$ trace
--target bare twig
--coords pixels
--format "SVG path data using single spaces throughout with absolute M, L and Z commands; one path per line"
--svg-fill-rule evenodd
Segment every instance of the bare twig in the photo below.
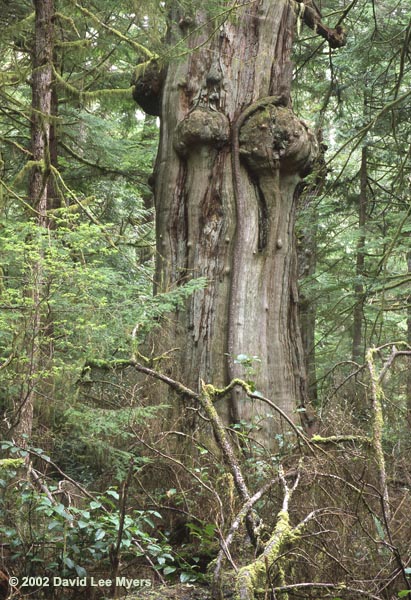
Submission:
M 321 583 L 315 583 L 307 582 L 305 583 L 301 583 L 286 585 L 274 588 L 274 592 L 285 592 L 295 590 L 301 590 L 313 588 L 324 589 L 328 589 L 333 590 L 341 594 L 341 593 L 346 592 L 350 594 L 355 594 L 357 598 L 359 596 L 363 596 L 372 600 L 383 600 L 380 596 L 376 596 L 373 594 L 367 591 L 359 589 L 347 587 L 345 584 Z

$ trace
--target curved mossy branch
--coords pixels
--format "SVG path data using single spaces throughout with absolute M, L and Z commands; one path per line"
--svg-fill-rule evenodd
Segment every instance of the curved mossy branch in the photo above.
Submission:
M 308 447 L 311 453 L 314 454 L 314 451 L 310 443 L 310 441 L 300 429 L 296 426 L 292 420 L 280 407 L 257 391 L 253 391 L 250 385 L 242 379 L 235 378 L 224 388 L 216 388 L 210 385 L 206 386 L 209 391 L 215 400 L 224 397 L 229 393 L 237 386 L 241 387 L 249 398 L 253 400 L 258 400 L 267 404 L 283 418 L 290 426 L 296 434 L 298 438 L 302 440 Z
M 243 476 L 240 465 L 237 459 L 222 422 L 213 403 L 212 398 L 213 386 L 206 385 L 201 381 L 201 388 L 202 392 L 198 398 L 202 407 L 212 426 L 215 438 L 222 452 L 225 461 L 230 470 L 234 480 L 235 486 L 242 501 L 246 504 L 250 502 L 251 497 Z M 258 544 L 258 534 L 257 530 L 259 524 L 254 517 L 250 508 L 247 512 L 246 517 L 246 527 L 252 543 L 255 548 Z
M 200 395 L 182 384 L 170 378 L 155 370 L 143 365 L 134 359 L 122 359 L 107 361 L 94 359 L 86 362 L 83 369 L 83 373 L 89 368 L 99 368 L 107 370 L 132 366 L 138 371 L 152 377 L 162 381 L 168 385 L 183 397 L 186 396 L 198 400 L 200 399 Z M 309 448 L 310 452 L 314 454 L 314 450 L 309 440 L 304 434 L 282 410 L 273 402 L 258 392 L 253 392 L 251 386 L 245 381 L 236 377 L 225 388 L 217 388 L 210 384 L 203 383 L 203 391 L 214 402 L 230 393 L 236 386 L 240 386 L 250 399 L 257 400 L 267 403 L 273 409 L 287 422 L 297 435 Z M 143 360 L 147 360 L 146 358 L 140 355 Z M 156 361 L 155 357 L 151 362 Z M 220 425 L 224 430 L 224 425 Z
M 90 91 L 83 91 L 72 85 L 62 77 L 53 66 L 53 74 L 56 80 L 62 87 L 67 94 L 69 96 L 76 99 L 80 102 L 85 104 L 89 104 L 102 97 L 113 97 L 122 98 L 126 100 L 132 98 L 133 86 L 126 88 L 107 88 Z
M 241 568 L 237 575 L 235 600 L 255 600 L 255 592 L 266 592 L 267 579 L 268 571 L 281 555 L 284 545 L 297 537 L 307 521 L 309 516 L 305 520 L 295 527 L 291 527 L 289 519 L 289 504 L 293 493 L 296 489 L 298 485 L 300 477 L 300 472 L 291 488 L 286 480 L 282 466 L 280 464 L 279 471 L 279 477 L 284 489 L 284 493 L 282 507 L 278 514 L 276 524 L 273 533 L 268 541 L 262 554 L 252 563 Z
M 137 371 L 161 381 L 165 383 L 183 397 L 187 397 L 198 400 L 200 395 L 184 385 L 161 373 L 143 365 L 135 360 L 131 359 L 102 360 L 96 359 L 91 359 L 86 362 L 82 371 L 81 376 L 84 376 L 90 368 L 96 368 L 108 371 L 121 368 L 134 367 Z
M 387 479 L 385 458 L 383 448 L 383 436 L 384 422 L 383 407 L 384 393 L 381 385 L 385 376 L 397 357 L 405 355 L 409 356 L 411 352 L 408 345 L 404 342 L 399 342 L 399 345 L 405 346 L 408 350 L 398 351 L 396 345 L 392 345 L 391 353 L 384 363 L 382 368 L 378 374 L 374 361 L 374 357 L 384 348 L 392 344 L 387 344 L 378 348 L 369 348 L 366 353 L 366 362 L 370 376 L 371 382 L 371 390 L 373 414 L 372 427 L 372 437 L 371 444 L 374 452 L 377 465 L 379 478 L 382 509 L 385 526 L 390 544 L 386 544 L 392 553 L 398 565 L 399 571 L 402 575 L 407 586 L 411 585 L 402 559 L 399 550 L 393 543 L 390 525 L 391 519 L 391 510 Z
M 223 600 L 223 597 L 221 587 L 221 570 L 223 562 L 225 556 L 232 562 L 230 554 L 230 547 L 236 532 L 246 516 L 251 511 L 252 507 L 277 481 L 272 480 L 267 483 L 247 501 L 238 513 L 232 523 L 229 532 L 224 540 L 221 541 L 221 547 L 217 559 L 213 575 L 212 590 L 212 600 Z

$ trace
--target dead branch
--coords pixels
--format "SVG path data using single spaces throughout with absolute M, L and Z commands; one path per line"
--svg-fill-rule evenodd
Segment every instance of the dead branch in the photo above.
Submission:
M 232 564 L 231 558 L 229 550 L 235 534 L 243 520 L 250 511 L 252 507 L 274 484 L 276 480 L 272 480 L 267 483 L 246 502 L 238 513 L 232 523 L 228 534 L 225 539 L 221 539 L 221 547 L 217 559 L 216 565 L 213 576 L 212 595 L 213 600 L 222 600 L 221 583 L 221 571 L 224 555 L 229 559 Z M 233 565 L 236 571 L 239 570 Z

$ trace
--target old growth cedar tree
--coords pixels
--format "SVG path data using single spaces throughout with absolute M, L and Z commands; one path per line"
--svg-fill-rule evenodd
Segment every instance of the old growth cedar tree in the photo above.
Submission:
M 290 96 L 292 66 L 290 58 L 297 15 L 303 15 L 306 22 L 335 47 L 345 42 L 342 29 L 331 30 L 321 23 L 319 14 L 312 8 L 290 0 L 239 2 L 230 10 L 222 6 L 220 15 L 210 15 L 205 2 L 194 2 L 191 14 L 183 14 L 176 4 L 170 11 L 169 44 L 182 56 L 170 60 L 164 69 L 148 69 L 137 82 L 133 95 L 147 113 L 160 115 L 161 131 L 155 173 L 156 242 L 157 246 L 156 285 L 159 292 L 199 276 L 207 277 L 207 286 L 193 294 L 183 310 L 177 311 L 169 335 L 169 345 L 180 349 L 175 355 L 174 377 L 197 390 L 201 379 L 221 387 L 231 379 L 244 376 L 244 367 L 234 359 L 239 354 L 258 357 L 253 376 L 257 390 L 271 398 L 286 414 L 295 419 L 296 409 L 306 402 L 306 380 L 298 320 L 297 272 L 294 227 L 297 185 L 310 170 L 319 147 L 307 125 L 293 113 Z M 220 402 L 218 409 L 226 422 L 257 419 L 260 425 L 260 440 L 269 441 L 280 428 L 278 419 L 263 402 L 248 400 L 239 389 L 231 398 Z M 183 38 L 189 49 L 184 53 L 178 44 Z

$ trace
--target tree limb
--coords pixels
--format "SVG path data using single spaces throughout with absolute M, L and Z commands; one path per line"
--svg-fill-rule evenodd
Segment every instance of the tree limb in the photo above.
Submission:
M 331 48 L 336 48 L 343 47 L 346 43 L 347 38 L 345 29 L 339 24 L 334 28 L 330 28 L 323 23 L 321 15 L 313 0 L 295 0 L 298 8 L 298 17 L 302 19 L 305 24 L 316 33 L 327 41 Z

